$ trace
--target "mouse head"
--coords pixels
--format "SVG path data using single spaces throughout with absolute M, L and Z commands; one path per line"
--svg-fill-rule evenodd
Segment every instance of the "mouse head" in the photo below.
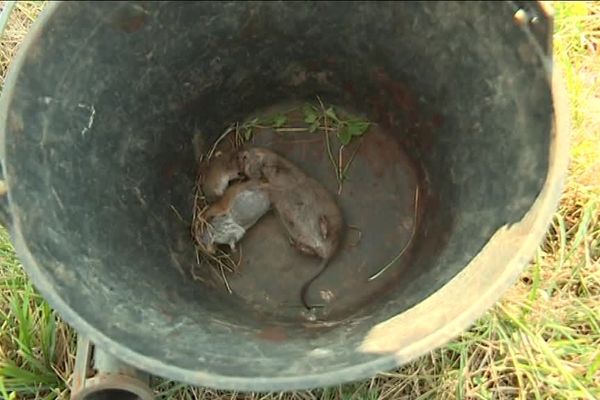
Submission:
M 216 151 L 210 159 L 205 159 L 200 166 L 200 169 L 199 173 L 202 185 L 209 185 L 208 192 L 214 192 L 214 195 L 221 196 L 228 185 L 230 181 L 243 177 L 238 164 L 235 152 Z
M 224 165 L 229 169 L 235 169 L 239 170 L 239 168 L 237 160 L 237 155 L 235 151 L 229 151 L 227 152 L 219 152 L 218 157 L 216 153 L 215 155 L 218 163 L 220 163 Z
M 254 148 L 240 150 L 237 155 L 237 161 L 239 168 L 244 175 L 251 179 L 258 179 L 262 177 L 262 169 L 264 161 L 264 153 L 260 149 Z

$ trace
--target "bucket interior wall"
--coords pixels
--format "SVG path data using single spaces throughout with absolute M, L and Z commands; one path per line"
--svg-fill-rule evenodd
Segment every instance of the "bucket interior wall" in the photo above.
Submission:
M 477 3 L 282 3 L 252 3 L 72 2 L 57 6 L 28 48 L 11 93 L 5 141 L 5 173 L 10 189 L 11 213 L 43 281 L 57 289 L 65 303 L 90 326 L 116 342 L 163 363 L 186 369 L 202 369 L 226 376 L 260 377 L 311 375 L 367 362 L 379 356 L 357 350 L 370 328 L 427 298 L 462 270 L 499 228 L 519 221 L 530 208 L 546 180 L 552 116 L 551 94 L 546 73 L 535 47 L 513 20 L 513 11 L 505 2 Z M 421 180 L 424 190 L 422 220 L 406 267 L 377 298 L 345 317 L 345 323 L 329 329 L 315 330 L 265 314 L 255 313 L 233 297 L 190 278 L 189 267 L 197 262 L 188 227 L 173 211 L 190 221 L 197 168 L 193 147 L 194 135 L 200 131 L 207 147 L 231 124 L 275 103 L 312 100 L 316 94 L 333 104 L 357 110 L 393 134 L 422 169 Z M 286 330 L 281 345 L 265 339 L 265 327 Z

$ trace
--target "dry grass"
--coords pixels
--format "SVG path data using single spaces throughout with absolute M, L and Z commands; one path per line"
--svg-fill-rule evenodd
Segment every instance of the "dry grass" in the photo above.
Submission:
M 534 261 L 518 282 L 495 308 L 482 317 L 473 327 L 448 345 L 396 371 L 359 383 L 329 389 L 301 392 L 258 395 L 211 391 L 167 382 L 156 382 L 156 393 L 166 399 L 517 399 L 600 399 L 600 219 L 598 209 L 600 202 L 600 4 L 591 2 L 555 4 L 557 15 L 555 30 L 555 59 L 564 69 L 572 106 L 573 126 L 570 172 L 565 192 L 547 239 L 540 247 Z M 73 334 L 37 295 L 21 271 L 5 233 L 0 238 L 0 398 L 60 398 L 65 392 L 73 363 Z M 0 46 L 1 80 L 15 50 L 40 8 L 40 3 L 26 2 L 18 4 Z
M 202 191 L 202 186 L 200 183 L 200 175 L 198 179 L 194 189 L 194 199 L 193 212 L 191 224 L 191 236 L 195 245 L 196 251 L 196 265 L 192 267 L 192 277 L 205 283 L 219 281 L 230 294 L 233 293 L 228 281 L 227 275 L 232 274 L 239 270 L 242 254 L 242 246 L 238 244 L 237 249 L 239 252 L 236 257 L 229 249 L 226 251 L 214 244 L 206 243 L 203 237 L 206 232 L 214 232 L 213 227 L 205 217 L 208 210 L 210 214 L 210 205 Z M 228 143 L 232 148 L 237 149 L 241 147 L 243 143 L 239 125 L 235 124 L 226 129 L 224 133 L 216 140 L 211 149 L 207 153 L 202 155 L 199 160 L 200 166 L 205 165 L 204 162 L 209 163 L 213 156 L 218 153 L 219 143 Z M 202 276 L 206 266 L 209 266 L 210 270 L 212 276 Z
M 12 12 L 9 23 L 6 28 L 1 38 L 0 55 L 0 87 L 3 87 L 4 81 L 8 67 L 20 44 L 24 36 L 32 23 L 38 15 L 43 5 L 43 2 L 19 2 L 15 7 Z

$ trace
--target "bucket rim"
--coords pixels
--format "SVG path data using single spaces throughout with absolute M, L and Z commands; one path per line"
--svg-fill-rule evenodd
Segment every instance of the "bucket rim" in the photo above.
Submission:
M 78 314 L 61 296 L 59 292 L 52 286 L 28 248 L 20 228 L 21 222 L 16 214 L 10 213 L 13 217 L 8 224 L 15 249 L 29 278 L 44 298 L 79 335 L 83 335 L 112 355 L 140 369 L 156 375 L 190 384 L 225 390 L 250 391 L 279 391 L 300 390 L 331 386 L 367 378 L 383 371 L 393 369 L 443 345 L 469 327 L 475 319 L 481 316 L 512 286 L 535 251 L 544 235 L 559 201 L 567 171 L 570 121 L 565 87 L 559 68 L 548 63 L 548 74 L 554 107 L 554 118 L 551 136 L 548 173 L 543 188 L 531 208 L 522 220 L 507 228 L 501 228 L 466 267 L 436 292 L 413 307 L 372 328 L 372 340 L 364 342 L 362 351 L 381 353 L 380 357 L 374 360 L 318 374 L 289 377 L 251 377 L 227 376 L 203 370 L 201 365 L 195 370 L 170 365 L 131 349 L 114 340 L 107 334 L 99 331 Z M 19 73 L 27 51 L 41 33 L 43 28 L 65 1 L 59 1 L 48 4 L 34 23 L 8 73 L 0 102 L 0 161 L 5 172 L 5 126 L 7 122 L 7 114 Z M 398 337 L 398 326 L 405 326 L 407 320 L 413 321 L 418 315 L 428 329 L 419 338 L 408 345 L 403 345 Z M 467 305 L 464 290 L 473 281 L 474 271 L 485 276 L 489 273 L 498 277 L 477 294 L 477 300 Z M 485 264 L 485 258 L 493 258 L 499 248 L 514 243 L 518 244 L 505 264 L 503 271 L 491 271 L 493 265 Z M 454 313 L 434 317 L 422 311 L 434 309 L 441 302 L 457 302 Z M 517 236 L 508 243 L 496 235 L 507 231 Z M 443 321 L 442 327 L 431 327 L 436 321 Z M 9 188 L 8 193 L 9 213 L 12 207 Z M 5 177 L 8 181 L 10 189 L 10 177 Z M 539 55 L 547 59 L 551 56 Z

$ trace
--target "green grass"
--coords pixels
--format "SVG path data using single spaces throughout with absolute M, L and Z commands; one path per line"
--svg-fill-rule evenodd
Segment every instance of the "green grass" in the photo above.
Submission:
M 69 328 L 63 324 L 49 306 L 35 291 L 23 273 L 6 232 L 3 228 L 0 232 L 0 313 L 0 394 L 9 399 L 9 393 L 17 393 L 22 396 L 43 393 L 46 399 L 56 398 L 65 388 L 65 378 L 70 375 L 70 362 L 66 359 L 72 356 L 74 349 Z
M 563 69 L 569 93 L 573 123 L 571 160 L 566 188 L 546 240 L 539 248 L 536 257 L 520 279 L 498 304 L 458 338 L 447 345 L 393 372 L 382 374 L 366 381 L 331 389 L 263 395 L 246 395 L 190 387 L 170 382 L 155 381 L 155 391 L 164 399 L 308 399 L 338 400 L 417 399 L 600 399 L 600 218 L 598 210 L 600 203 L 600 4 L 591 2 L 575 3 L 555 3 L 555 60 Z M 74 335 L 37 294 L 23 273 L 5 232 L 0 231 L 0 398 L 41 399 L 66 398 L 74 359 Z M 15 49 L 40 9 L 40 3 L 20 2 L 0 46 L 0 71 L 2 79 Z

